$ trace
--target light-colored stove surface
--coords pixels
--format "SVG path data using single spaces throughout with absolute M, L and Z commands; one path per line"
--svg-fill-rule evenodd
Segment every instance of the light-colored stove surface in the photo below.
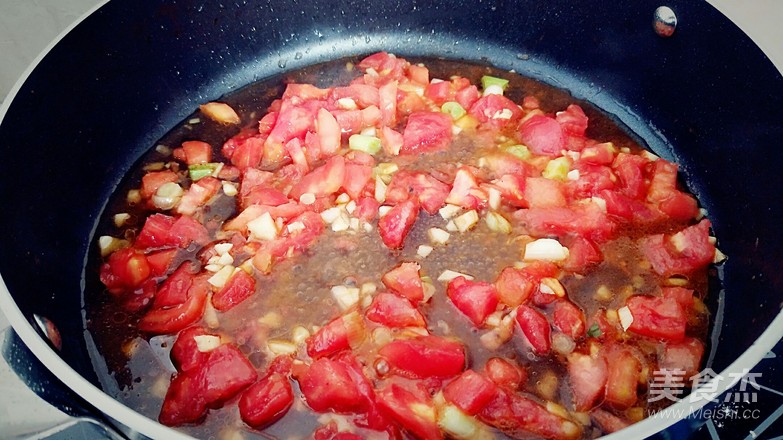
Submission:
M 0 101 L 7 96 L 28 67 L 55 38 L 75 21 L 102 2 L 95 0 L 0 0 Z M 89 424 L 80 423 L 42 401 L 31 391 L 4 360 L 0 359 L 0 429 L 2 438 L 39 438 L 53 431 L 46 431 L 55 426 L 62 430 L 55 438 L 100 438 Z M 730 18 L 758 44 L 782 72 L 783 65 L 783 0 L 710 0 L 709 2 Z M 777 421 L 783 414 L 783 392 L 764 385 L 764 379 L 759 379 L 760 389 L 756 390 L 759 399 L 769 399 L 771 403 L 751 421 L 746 420 L 749 439 L 764 438 L 783 440 L 783 422 Z M 734 423 L 729 419 L 708 418 L 707 422 L 699 432 L 698 438 L 711 439 L 730 438 L 721 432 L 726 423 Z M 0 311 L 0 346 L 6 347 L 9 343 L 8 321 Z M 780 365 L 775 353 L 771 352 L 756 370 L 765 371 L 765 362 Z M 722 405 L 717 408 L 731 412 L 732 405 Z M 767 375 L 781 375 L 774 367 Z M 783 356 L 783 351 L 778 343 L 777 356 Z

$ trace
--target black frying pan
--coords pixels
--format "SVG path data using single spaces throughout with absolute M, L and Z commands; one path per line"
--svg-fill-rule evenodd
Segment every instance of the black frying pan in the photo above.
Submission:
M 137 158 L 198 105 L 255 80 L 335 58 L 386 50 L 406 56 L 438 56 L 482 62 L 521 73 L 565 89 L 607 111 L 641 137 L 657 154 L 680 163 L 687 184 L 708 210 L 722 251 L 730 256 L 723 269 L 724 289 L 709 298 L 715 319 L 709 366 L 724 375 L 753 366 L 783 333 L 783 227 L 783 209 L 778 192 L 782 187 L 783 79 L 763 53 L 731 23 L 708 4 L 689 0 L 667 2 L 680 18 L 676 32 L 669 38 L 658 37 L 650 25 L 658 2 L 552 1 L 510 1 L 470 0 L 437 4 L 420 1 L 246 1 L 218 2 L 149 0 L 144 2 L 114 1 L 100 8 L 59 42 L 34 70 L 16 95 L 4 105 L 5 115 L 0 126 L 0 204 L 0 272 L 6 288 L 0 292 L 2 308 L 31 350 L 69 386 L 110 417 L 148 436 L 171 436 L 173 432 L 123 406 L 97 389 L 98 381 L 87 353 L 82 308 L 83 269 L 94 227 L 110 194 Z M 34 313 L 52 320 L 63 335 L 62 351 L 53 351 L 34 329 Z M 670 422 L 649 419 L 620 434 L 637 437 L 653 433 Z

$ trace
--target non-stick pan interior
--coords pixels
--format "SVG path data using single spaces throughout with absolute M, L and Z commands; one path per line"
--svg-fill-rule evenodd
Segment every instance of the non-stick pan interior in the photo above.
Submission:
M 718 325 L 712 368 L 719 372 L 746 350 L 779 313 L 783 299 L 783 231 L 778 224 L 783 214 L 777 191 L 783 184 L 779 166 L 783 159 L 783 79 L 760 50 L 729 21 L 704 2 L 668 1 L 680 20 L 674 36 L 662 39 L 652 31 L 652 16 L 658 2 L 472 1 L 445 4 L 411 1 L 365 2 L 342 1 L 200 2 L 109 2 L 66 36 L 37 66 L 11 103 L 0 127 L 0 201 L 0 274 L 27 320 L 35 313 L 51 318 L 65 338 L 61 357 L 94 384 L 98 383 L 86 351 L 81 298 L 83 267 L 94 226 L 111 192 L 138 157 L 198 105 L 261 78 L 332 59 L 384 50 L 408 56 L 437 56 L 483 62 L 515 71 L 567 90 L 616 116 L 660 155 L 680 162 L 688 187 L 698 195 L 713 222 L 720 249 L 730 257 L 723 269 L 725 291 L 714 293 L 711 301 Z

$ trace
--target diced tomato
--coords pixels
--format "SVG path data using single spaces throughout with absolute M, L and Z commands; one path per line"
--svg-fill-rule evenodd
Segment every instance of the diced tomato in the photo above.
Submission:
M 304 173 L 310 170 L 310 168 L 302 141 L 298 138 L 294 138 L 285 143 L 284 148 L 285 153 L 291 158 L 293 165 L 299 168 Z
M 288 197 L 280 191 L 274 188 L 261 185 L 251 189 L 245 197 L 242 197 L 242 206 L 247 207 L 251 205 L 258 205 L 279 206 L 288 203 L 289 201 Z
M 179 177 L 175 172 L 168 170 L 164 171 L 154 171 L 148 172 L 142 177 L 141 194 L 144 199 L 150 199 L 157 191 L 160 187 L 166 183 L 177 182 L 179 181 Z
M 385 125 L 380 132 L 380 137 L 383 149 L 386 154 L 394 156 L 399 154 L 403 144 L 404 139 L 402 134 Z
M 686 275 L 705 267 L 714 260 L 715 246 L 710 240 L 709 230 L 710 222 L 706 219 L 695 225 L 690 226 L 671 236 L 665 236 L 661 234 L 647 237 L 641 240 L 641 247 L 642 251 L 651 264 L 656 273 L 665 276 L 670 276 L 675 274 Z
M 350 98 L 361 108 L 365 108 L 373 105 L 378 107 L 379 103 L 379 93 L 378 88 L 370 85 L 354 83 L 346 87 L 336 87 L 332 89 L 330 98 L 335 101 L 344 98 Z
M 627 301 L 627 305 L 633 317 L 633 321 L 627 330 L 646 336 L 659 339 L 664 339 L 676 342 L 684 339 L 687 325 L 687 316 L 681 305 L 673 298 L 638 296 L 632 296 Z
M 605 410 L 600 409 L 596 409 L 591 412 L 591 418 L 604 432 L 611 433 L 616 432 L 627 427 L 632 423 L 627 420 L 619 417 Z
M 505 96 L 496 94 L 489 94 L 478 99 L 469 109 L 469 114 L 473 116 L 483 124 L 494 128 L 499 129 L 509 124 L 514 124 L 522 117 L 523 113 L 519 106 Z
M 406 69 L 410 65 L 407 61 L 385 52 L 379 52 L 363 59 L 357 66 L 362 70 L 367 71 L 371 68 L 375 71 L 374 74 L 365 74 L 364 79 L 367 84 L 378 86 L 386 82 L 394 80 L 400 80 L 404 79 Z
M 394 372 L 404 377 L 416 379 L 433 377 L 440 378 L 452 377 L 463 371 L 466 362 L 464 347 L 458 342 L 433 335 L 426 335 L 408 339 L 397 339 L 380 348 L 379 355 L 386 359 Z
M 318 428 L 314 431 L 312 436 L 313 440 L 364 440 L 364 438 L 349 431 L 339 431 L 336 421 L 332 421 Z
M 423 327 L 427 324 L 420 312 L 405 298 L 394 294 L 386 293 L 379 293 L 373 299 L 371 304 L 365 313 L 367 319 L 381 324 L 388 327 Z
M 223 344 L 209 352 L 209 356 L 206 362 L 205 371 L 206 381 L 205 398 L 210 406 L 221 405 L 257 380 L 257 372 L 253 366 L 237 347 L 232 344 Z
M 418 154 L 439 151 L 447 148 L 450 143 L 452 136 L 452 121 L 450 116 L 446 114 L 438 112 L 416 112 L 411 114 L 408 118 L 407 124 L 403 132 L 403 145 L 400 151 L 401 154 Z
M 489 359 L 485 365 L 484 370 L 487 377 L 498 386 L 514 391 L 520 388 L 528 379 L 527 372 L 519 366 L 506 359 L 497 357 L 494 357 Z
M 243 270 L 239 270 L 233 275 L 228 280 L 221 290 L 213 294 L 212 299 L 212 303 L 215 309 L 224 312 L 229 310 L 251 296 L 255 293 L 255 281 L 254 277 Z
M 448 81 L 439 81 L 437 82 L 433 81 L 426 86 L 424 93 L 424 95 L 435 103 L 441 105 L 448 101 L 453 100 L 453 94 L 452 83 Z
M 273 127 L 264 143 L 263 162 L 267 167 L 275 167 L 282 163 L 284 156 L 284 145 L 293 138 L 304 138 L 307 131 L 314 131 L 315 122 L 319 108 L 324 105 L 312 100 L 303 102 L 299 105 L 295 105 L 289 101 L 284 101 Z
M 378 210 L 381 204 L 373 197 L 363 197 L 358 199 L 356 203 L 356 209 L 353 214 L 357 218 L 366 222 L 372 222 L 378 214 Z
M 336 119 L 328 110 L 322 108 L 318 110 L 316 122 L 316 132 L 318 136 L 320 152 L 325 156 L 329 156 L 333 155 L 339 150 L 341 142 L 341 136 L 340 127 Z
M 686 380 L 698 374 L 700 370 L 701 362 L 704 353 L 705 347 L 698 339 L 692 338 L 685 338 L 683 341 L 675 343 L 671 342 L 667 342 L 663 348 L 659 358 L 658 368 L 662 370 L 666 369 L 671 371 L 676 370 L 680 370 L 685 372 L 684 377 Z
M 514 437 L 520 437 L 530 433 L 549 439 L 564 440 L 573 440 L 579 438 L 582 433 L 580 427 L 572 422 L 548 411 L 541 405 L 530 399 L 519 394 L 509 392 L 498 388 L 493 399 L 489 403 L 478 415 L 481 420 L 505 432 Z
M 692 290 L 681 287 L 663 287 L 662 290 L 662 297 L 674 299 L 686 312 L 692 308 L 694 304 L 694 291 Z
M 391 127 L 396 123 L 397 103 L 397 81 L 391 81 L 378 88 L 379 100 L 378 106 L 381 113 L 381 125 L 384 127 Z
M 407 235 L 410 231 L 417 217 L 419 209 L 418 201 L 414 200 L 407 200 L 395 206 L 385 215 L 378 220 L 378 230 L 382 240 L 387 247 L 391 249 L 397 249 L 402 248 L 404 240 Z
M 614 188 L 616 178 L 613 174 L 611 168 L 603 165 L 593 165 L 582 162 L 578 162 L 571 168 L 579 173 L 579 178 L 576 180 L 569 180 L 566 184 L 566 192 L 571 200 L 577 200 L 594 196 L 598 196 L 602 191 Z
M 188 291 L 192 285 L 197 268 L 195 265 L 188 261 L 183 263 L 165 280 L 156 293 L 153 308 L 158 308 L 174 306 L 184 303 L 188 297 Z
M 568 355 L 568 375 L 571 389 L 574 399 L 574 406 L 577 411 L 586 411 L 601 403 L 598 400 L 603 398 L 608 377 L 608 371 L 607 362 L 603 355 L 599 353 L 597 356 L 592 356 L 575 352 Z
M 404 262 L 399 265 L 382 276 L 382 281 L 387 288 L 401 296 L 406 298 L 411 302 L 415 304 L 424 300 L 424 292 L 420 272 L 421 267 L 418 263 L 412 262 Z
M 642 368 L 640 361 L 628 350 L 619 346 L 615 346 L 607 353 L 608 363 L 607 361 L 608 371 L 605 399 L 607 403 L 616 408 L 623 409 L 630 407 L 637 401 L 637 389 Z
M 427 112 L 429 109 L 421 96 L 414 91 L 406 92 L 398 88 L 397 97 L 397 110 L 398 116 L 402 116 L 409 115 L 420 112 Z
M 324 99 L 330 93 L 331 89 L 322 89 L 310 84 L 288 83 L 282 97 L 283 99 L 298 98 L 302 100 L 317 99 Z
M 297 203 L 290 202 L 285 204 L 277 206 L 259 205 L 251 205 L 246 208 L 238 215 L 224 224 L 224 229 L 228 231 L 236 231 L 245 232 L 249 222 L 268 212 L 274 218 L 282 218 L 285 220 L 291 220 L 308 213 L 308 206 Z M 321 228 L 323 227 L 321 221 Z
M 215 196 L 222 186 L 221 182 L 213 177 L 209 176 L 200 179 L 196 182 L 194 182 L 182 197 L 176 209 L 177 213 L 185 215 L 193 215 L 199 207 L 204 205 L 214 196 Z
M 426 67 L 413 64 L 408 65 L 408 76 L 410 80 L 421 85 L 427 85 L 429 82 L 429 72 Z
M 386 195 L 386 202 L 394 204 L 399 203 L 414 198 L 418 199 L 423 209 L 430 214 L 435 214 L 444 204 L 450 192 L 450 186 L 425 173 L 419 172 L 399 171 L 393 175 L 392 179 L 387 188 Z
M 556 120 L 561 126 L 566 135 L 578 137 L 584 137 L 588 124 L 588 119 L 581 107 L 574 104 L 570 104 L 565 111 L 558 112 L 556 115 Z
M 647 190 L 644 168 L 649 161 L 644 157 L 628 153 L 621 152 L 616 157 L 612 165 L 619 180 L 619 185 L 623 193 L 633 199 L 641 199 L 645 194 Z
M 126 248 L 115 251 L 111 254 L 106 262 L 101 266 L 100 277 L 101 282 L 113 293 L 120 293 L 127 290 L 132 290 L 141 286 L 143 282 L 147 280 L 152 273 L 150 265 L 144 254 L 132 248 Z
M 177 336 L 177 338 L 172 347 L 170 355 L 172 362 L 179 372 L 187 372 L 196 369 L 202 364 L 206 362 L 209 356 L 209 352 L 199 352 L 195 337 L 200 336 L 213 336 L 218 337 L 218 335 L 207 332 L 203 327 L 197 326 L 193 326 L 181 331 Z
M 505 304 L 514 307 L 524 303 L 534 291 L 542 278 L 551 277 L 556 277 L 559 271 L 558 267 L 554 264 L 549 262 L 535 262 L 521 269 L 509 267 L 503 269 L 495 282 L 495 285 L 499 300 Z
M 563 236 L 570 233 L 579 235 L 595 242 L 603 242 L 612 237 L 616 225 L 596 203 L 586 203 L 571 207 L 557 207 L 522 209 L 514 213 L 513 217 L 522 221 L 532 235 L 541 237 L 552 236 Z
M 212 156 L 212 148 L 208 143 L 201 141 L 187 141 L 182 143 L 182 148 L 185 154 L 185 160 L 188 165 L 202 164 L 211 162 Z
M 501 201 L 513 207 L 520 207 L 524 208 L 528 207 L 528 203 L 525 197 L 525 188 L 526 180 L 525 178 L 510 174 L 504 174 L 498 179 L 493 180 L 490 185 L 501 193 Z
M 455 94 L 455 99 L 462 107 L 466 109 L 470 109 L 478 100 L 480 96 L 478 89 L 475 85 L 469 85 L 462 89 L 458 90 Z
M 485 204 L 488 196 L 484 190 L 479 187 L 476 177 L 469 168 L 463 166 L 458 169 L 456 173 L 452 188 L 445 201 L 447 203 L 457 205 L 467 209 L 476 209 Z
M 554 307 L 553 318 L 554 326 L 560 331 L 574 339 L 577 339 L 585 335 L 585 320 L 583 312 L 574 304 L 567 300 L 563 299 L 556 302 Z
M 289 196 L 297 200 L 305 193 L 309 193 L 315 195 L 316 197 L 329 195 L 338 191 L 341 187 L 345 178 L 345 161 L 343 157 L 338 155 L 329 159 L 322 165 L 306 175 L 291 189 Z
M 498 303 L 497 292 L 495 288 L 491 283 L 467 280 L 463 277 L 459 276 L 449 282 L 447 289 L 447 295 L 458 309 L 473 322 L 473 324 L 480 327 L 489 315 L 496 310 Z
M 613 162 L 616 149 L 611 142 L 607 142 L 585 147 L 581 152 L 579 160 L 594 165 L 609 165 Z
M 543 355 L 549 353 L 551 345 L 550 336 L 551 331 L 549 322 L 547 321 L 546 317 L 536 310 L 526 305 L 519 305 L 517 309 L 516 319 L 523 333 L 532 346 L 533 350 L 536 354 Z
M 139 322 L 138 326 L 139 330 L 149 333 L 158 334 L 172 333 L 187 327 L 202 317 L 206 303 L 207 295 L 210 290 L 210 286 L 207 280 L 210 275 L 206 274 L 194 277 L 191 287 L 187 290 L 187 298 L 185 302 L 180 304 L 169 307 L 154 308 L 145 314 Z
M 240 398 L 238 405 L 241 417 L 244 422 L 256 429 L 262 429 L 272 424 L 284 416 L 293 404 L 294 398 L 293 391 L 289 379 L 284 375 L 273 373 L 264 377 L 245 391 Z
M 678 166 L 663 159 L 658 159 L 652 165 L 652 174 L 647 194 L 647 200 L 654 203 L 660 202 L 670 197 L 673 193 L 677 191 L 677 174 Z
M 206 387 L 203 373 L 200 371 L 191 374 L 187 373 L 178 373 L 173 376 L 162 405 L 160 413 L 158 418 L 159 422 L 167 426 L 177 426 L 189 423 L 195 423 L 200 421 L 207 415 L 207 403 L 203 391 Z
M 496 385 L 490 380 L 478 373 L 472 370 L 467 370 L 451 382 L 444 388 L 443 393 L 445 400 L 456 406 L 465 413 L 472 416 L 476 414 L 484 408 L 494 396 Z
M 372 176 L 372 166 L 349 163 L 345 165 L 344 179 L 343 177 L 342 187 L 349 196 L 354 200 L 359 199 Z
M 418 384 L 413 384 L 406 387 L 400 383 L 391 382 L 377 391 L 377 401 L 382 410 L 392 419 L 398 423 L 407 431 L 424 440 L 438 440 L 443 438 L 436 420 L 436 410 L 428 393 Z
M 526 201 L 531 208 L 566 207 L 565 188 L 562 182 L 542 177 L 528 177 L 525 184 L 524 195 Z
M 169 249 L 148 254 L 145 256 L 150 267 L 151 275 L 155 277 L 159 277 L 165 275 L 170 267 L 177 253 L 177 249 Z
M 591 240 L 579 236 L 575 236 L 566 241 L 569 252 L 568 257 L 562 265 L 563 269 L 577 273 L 584 274 L 599 264 L 603 261 L 603 256 L 599 248 Z
M 530 148 L 533 153 L 550 156 L 557 156 L 566 147 L 565 137 L 561 125 L 553 118 L 542 115 L 533 115 L 522 122 L 519 127 L 519 137 L 521 142 Z
M 177 218 L 157 213 L 147 218 L 143 227 L 139 234 L 135 246 L 139 248 L 145 248 L 176 247 L 186 248 L 192 241 L 201 244 L 208 242 L 209 236 L 205 227 L 192 218 L 187 216 L 181 216 Z
M 322 357 L 314 361 L 304 373 L 296 378 L 307 403 L 314 411 L 319 412 L 334 411 L 340 413 L 350 413 L 360 411 L 363 407 L 363 402 L 359 389 L 352 379 L 347 367 L 342 363 L 326 357 Z
M 338 317 L 322 327 L 315 333 L 306 340 L 307 351 L 309 356 L 313 358 L 318 358 L 331 355 L 342 350 L 350 349 L 349 332 L 343 317 Z
M 258 166 L 262 160 L 264 149 L 264 144 L 267 134 L 260 134 L 256 129 L 245 129 L 229 139 L 223 144 L 222 149 L 223 154 L 230 159 L 232 164 L 242 170 Z M 272 119 L 276 118 L 276 113 L 270 113 L 263 119 Z
M 681 191 L 677 191 L 668 198 L 662 201 L 658 204 L 658 208 L 665 214 L 674 220 L 685 221 L 695 218 L 699 213 L 698 203 L 694 197 Z
M 496 177 L 507 175 L 513 175 L 523 180 L 527 177 L 533 174 L 534 169 L 533 166 L 519 159 L 511 154 L 503 152 L 486 154 L 483 158 L 483 166 L 491 170 Z M 524 190 L 524 184 L 521 189 Z

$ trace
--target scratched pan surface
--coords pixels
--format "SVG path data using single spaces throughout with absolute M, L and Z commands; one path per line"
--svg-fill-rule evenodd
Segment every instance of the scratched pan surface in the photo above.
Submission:
M 680 20 L 674 36 L 661 38 L 652 31 L 653 12 L 661 3 L 644 0 L 620 3 L 599 1 L 467 1 L 445 4 L 411 1 L 267 1 L 217 2 L 152 0 L 136 2 L 114 0 L 97 10 L 54 46 L 0 111 L 0 236 L 0 304 L 27 346 L 64 382 L 95 407 L 134 431 L 150 437 L 171 437 L 177 434 L 125 407 L 100 390 L 87 350 L 82 307 L 84 265 L 95 225 L 108 198 L 133 163 L 162 136 L 199 105 L 257 80 L 333 59 L 385 50 L 406 56 L 441 57 L 479 62 L 518 72 L 566 90 L 616 117 L 658 154 L 680 164 L 685 182 L 709 212 L 721 250 L 730 257 L 722 269 L 723 289 L 712 293 L 710 304 L 715 320 L 709 366 L 724 375 L 753 366 L 783 334 L 783 227 L 783 206 L 780 202 L 783 125 L 783 79 L 763 53 L 729 21 L 705 2 L 668 1 Z M 45 316 L 57 325 L 63 337 L 62 351 L 52 350 L 33 325 L 33 314 Z M 640 423 L 619 434 L 642 438 L 666 427 L 670 422 L 658 419 Z

